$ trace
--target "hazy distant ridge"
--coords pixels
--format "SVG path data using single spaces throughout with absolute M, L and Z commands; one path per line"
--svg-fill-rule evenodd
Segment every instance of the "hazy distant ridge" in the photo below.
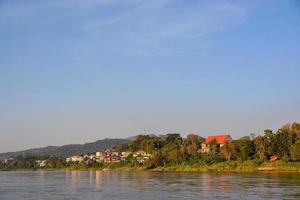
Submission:
M 95 142 L 82 144 L 72 144 L 60 146 L 50 146 L 39 148 L 29 149 L 27 150 L 14 152 L 0 153 L 0 160 L 2 160 L 9 157 L 15 157 L 20 155 L 31 156 L 38 156 L 38 157 L 51 155 L 55 155 L 55 156 L 64 158 L 69 156 L 82 154 L 87 153 L 94 152 L 107 148 L 111 148 L 120 144 L 124 144 L 128 142 L 128 140 L 126 139 L 105 139 L 103 140 L 99 140 Z

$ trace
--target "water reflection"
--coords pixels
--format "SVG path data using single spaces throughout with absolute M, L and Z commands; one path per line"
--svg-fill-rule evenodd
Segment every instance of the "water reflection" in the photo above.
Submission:
M 23 199 L 27 200 L 38 199 L 109 199 L 107 200 L 116 199 L 187 199 L 299 199 L 300 195 L 300 174 L 280 174 L 276 173 L 264 174 L 236 174 L 230 173 L 226 174 L 216 173 L 164 173 L 142 172 L 91 171 L 58 171 L 56 172 L 42 171 L 36 172 L 0 172 L 0 199 Z

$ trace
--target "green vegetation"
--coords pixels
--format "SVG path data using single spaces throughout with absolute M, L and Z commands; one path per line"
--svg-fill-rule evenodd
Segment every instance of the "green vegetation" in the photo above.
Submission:
M 206 140 L 200 136 L 192 134 L 187 136 L 187 138 L 183 138 L 178 134 L 174 133 L 160 136 L 150 135 L 138 135 L 136 139 L 125 144 L 118 145 L 113 149 L 124 152 L 126 159 L 117 163 L 103 163 L 88 161 L 80 163 L 79 162 L 67 163 L 63 160 L 55 157 L 48 157 L 44 167 L 40 167 L 36 162 L 37 158 L 31 157 L 19 157 L 13 161 L 8 163 L 1 163 L 0 168 L 4 170 L 29 169 L 37 169 L 41 168 L 48 169 L 116 169 L 131 170 L 144 169 L 156 171 L 188 171 L 192 172 L 209 171 L 239 172 L 266 171 L 285 171 L 300 172 L 300 124 L 295 123 L 285 125 L 276 132 L 269 130 L 265 130 L 263 135 L 256 136 L 252 134 L 226 144 L 221 147 L 215 140 L 210 143 L 208 152 L 204 153 L 199 153 L 200 145 Z M 144 162 L 138 162 L 130 152 L 144 151 L 152 156 Z

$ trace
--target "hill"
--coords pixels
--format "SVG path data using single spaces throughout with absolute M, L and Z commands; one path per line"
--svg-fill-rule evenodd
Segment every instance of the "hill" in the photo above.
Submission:
M 82 144 L 72 144 L 60 146 L 51 146 L 39 148 L 29 149 L 27 150 L 14 152 L 0 153 L 0 160 L 2 160 L 9 157 L 16 157 L 21 155 L 28 156 L 35 156 L 40 157 L 52 155 L 62 158 L 68 157 L 70 156 L 83 154 L 87 153 L 94 152 L 105 149 L 106 148 L 111 148 L 120 144 L 125 144 L 129 141 L 126 139 L 106 139 L 102 140 L 99 140 L 95 142 Z

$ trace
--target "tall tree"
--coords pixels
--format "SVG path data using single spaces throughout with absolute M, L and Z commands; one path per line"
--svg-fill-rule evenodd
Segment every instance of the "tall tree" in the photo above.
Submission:
M 235 143 L 231 143 L 229 144 L 225 144 L 222 148 L 221 146 L 220 152 L 223 158 L 228 160 L 229 161 L 236 156 L 236 148 L 234 144 Z

